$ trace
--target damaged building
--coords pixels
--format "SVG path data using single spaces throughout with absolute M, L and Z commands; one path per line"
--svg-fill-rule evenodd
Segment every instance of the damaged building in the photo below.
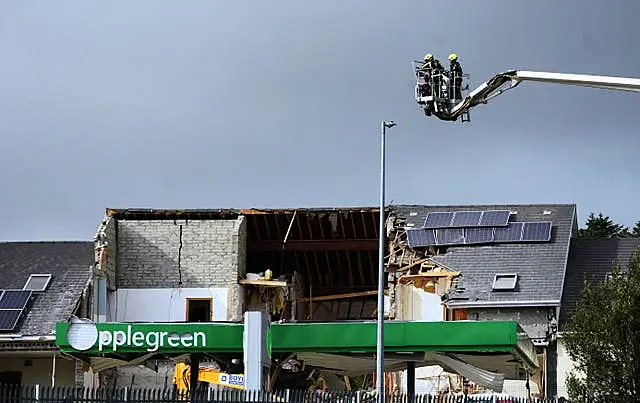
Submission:
M 393 206 L 387 221 L 390 248 L 388 266 L 392 283 L 402 284 L 409 283 L 440 296 L 444 306 L 442 320 L 471 320 L 478 321 L 516 319 L 537 347 L 540 370 L 533 379 L 541 391 L 551 396 L 555 394 L 557 357 L 556 340 L 558 320 L 571 238 L 577 231 L 576 206 L 571 204 L 545 205 L 421 206 Z M 406 316 L 408 305 L 406 299 L 392 298 L 392 304 L 403 319 L 418 319 Z
M 375 319 L 377 315 L 377 288 L 379 221 L 378 208 L 352 208 L 172 210 L 131 209 L 108 209 L 96 238 L 96 264 L 94 270 L 95 305 L 91 319 L 105 322 L 240 322 L 244 311 L 267 306 L 273 322 L 332 322 Z M 555 387 L 549 379 L 555 379 L 553 336 L 559 306 L 570 239 L 577 226 L 575 205 L 430 206 L 403 206 L 388 207 L 386 223 L 386 254 L 385 317 L 399 321 L 516 320 L 537 345 L 540 371 L 532 378 L 541 391 Z M 163 367 L 159 362 L 147 366 L 154 370 L 115 365 L 113 359 L 107 363 L 96 359 L 91 364 L 97 372 L 109 370 L 113 381 L 123 385 L 171 382 L 172 366 Z M 464 356 L 467 363 L 491 370 L 491 356 Z M 400 376 L 389 383 L 404 382 Z M 526 379 L 526 374 L 515 374 L 520 379 Z

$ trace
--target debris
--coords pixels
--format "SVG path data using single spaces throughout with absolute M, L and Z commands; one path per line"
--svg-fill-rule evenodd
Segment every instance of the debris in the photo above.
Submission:
M 460 277 L 460 272 L 452 271 L 437 265 L 430 261 L 432 268 L 426 271 L 421 270 L 415 274 L 408 273 L 398 278 L 398 284 L 412 284 L 414 287 L 422 289 L 427 292 L 434 293 L 442 296 L 451 288 L 454 278 Z
M 247 273 L 246 279 L 239 279 L 239 284 L 247 286 L 247 291 L 248 305 L 252 307 L 258 307 L 266 304 L 269 313 L 273 314 L 277 314 L 283 311 L 285 307 L 289 292 L 289 283 L 285 280 L 272 280 L 273 275 L 271 270 L 267 269 L 264 274 Z

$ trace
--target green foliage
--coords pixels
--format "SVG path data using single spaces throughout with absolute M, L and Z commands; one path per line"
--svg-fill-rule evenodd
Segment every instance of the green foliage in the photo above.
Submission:
M 631 234 L 627 228 L 612 221 L 609 216 L 605 216 L 601 213 L 597 216 L 593 215 L 595 214 L 591 212 L 586 221 L 585 228 L 578 229 L 578 237 L 583 238 L 610 238 L 631 236 Z M 640 233 L 640 227 L 636 225 L 639 235 Z
M 627 273 L 622 273 L 619 268 L 613 268 L 612 279 L 596 284 L 586 281 L 575 311 L 563 337 L 568 354 L 575 366 L 575 370 L 569 376 L 566 384 L 572 402 L 594 402 L 629 401 L 629 397 L 640 396 L 640 247 L 630 259 Z
M 631 236 L 636 237 L 640 237 L 640 221 L 637 221 L 634 227 L 631 232 Z

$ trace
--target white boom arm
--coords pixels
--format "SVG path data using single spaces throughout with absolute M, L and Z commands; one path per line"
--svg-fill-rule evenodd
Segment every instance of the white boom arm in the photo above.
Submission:
M 531 81 L 599 88 L 612 90 L 616 90 L 640 92 L 640 79 L 634 78 L 617 77 L 577 74 L 572 74 L 528 71 L 517 71 L 513 70 L 498 74 L 471 92 L 468 97 L 453 107 L 450 111 L 451 118 L 456 118 L 473 107 L 479 104 L 484 103 L 525 81 Z

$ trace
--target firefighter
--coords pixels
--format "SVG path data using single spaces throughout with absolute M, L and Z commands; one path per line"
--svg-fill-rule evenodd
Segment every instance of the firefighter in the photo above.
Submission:
M 423 96 L 430 96 L 432 87 L 431 82 L 431 66 L 429 61 L 433 59 L 433 55 L 429 53 L 424 56 L 422 65 L 418 68 L 418 76 L 423 79 L 425 84 L 420 87 L 422 97 Z
M 432 54 L 429 53 L 424 56 L 424 63 L 421 69 L 427 71 L 432 82 L 434 91 L 436 97 L 440 97 L 441 87 L 441 74 L 443 73 L 444 69 L 442 65 L 438 59 L 434 58 Z
M 434 57 L 432 53 L 427 53 L 424 57 L 424 62 L 420 70 L 427 73 L 426 77 L 429 89 L 433 88 L 435 93 L 435 97 L 440 97 L 440 93 L 441 89 L 442 81 L 441 75 L 444 70 L 439 60 Z
M 441 69 L 442 71 L 443 67 L 441 63 L 440 63 L 438 59 L 434 58 L 432 54 L 430 53 L 429 53 L 425 55 L 423 68 L 428 69 Z
M 451 53 L 448 58 L 450 62 L 449 76 L 451 80 L 449 90 L 449 95 L 450 99 L 458 100 L 462 100 L 462 93 L 461 89 L 462 85 L 462 79 L 463 72 L 461 66 L 455 53 Z

